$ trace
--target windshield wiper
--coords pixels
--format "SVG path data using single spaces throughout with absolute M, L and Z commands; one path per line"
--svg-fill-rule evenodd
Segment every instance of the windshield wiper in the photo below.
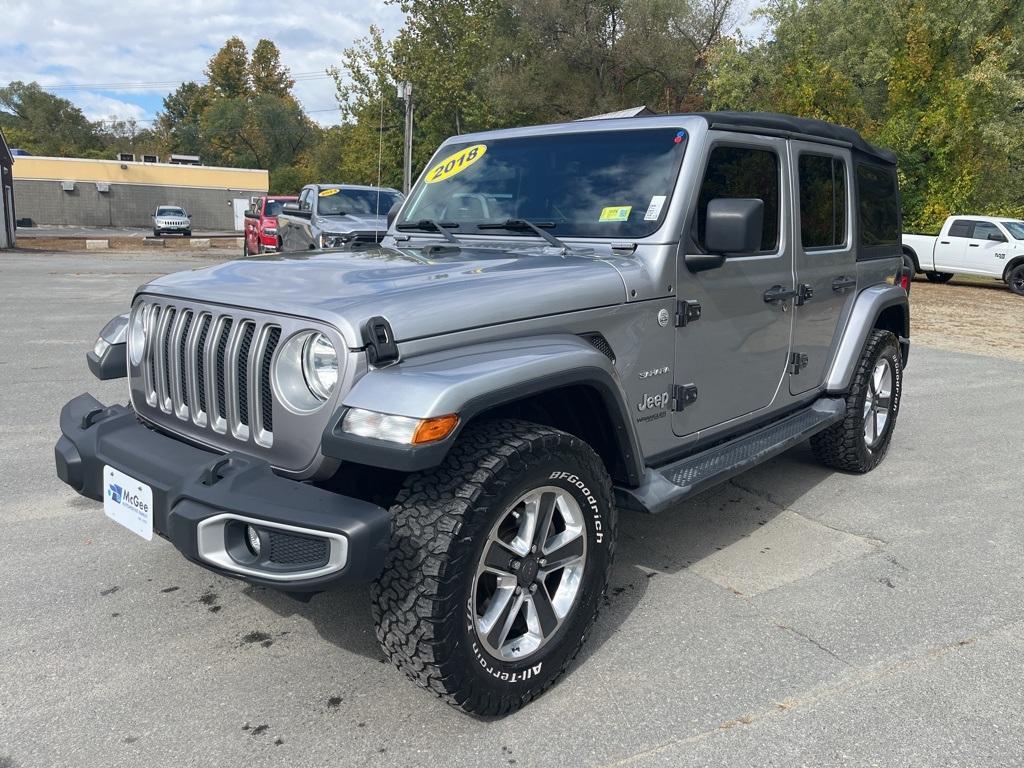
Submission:
M 555 247 L 561 249 L 563 253 L 572 251 L 572 248 L 541 227 L 548 227 L 552 228 L 556 225 L 552 222 L 539 222 L 535 223 L 524 219 L 508 219 L 503 222 L 488 222 L 476 224 L 477 230 L 494 229 L 504 229 L 513 231 L 520 230 L 530 230 Z
M 401 231 L 410 230 L 433 231 L 442 235 L 444 239 L 454 244 L 461 245 L 460 241 L 451 234 L 446 228 L 457 228 L 460 224 L 453 222 L 438 222 L 432 219 L 421 219 L 414 222 L 404 222 L 397 224 L 395 228 Z

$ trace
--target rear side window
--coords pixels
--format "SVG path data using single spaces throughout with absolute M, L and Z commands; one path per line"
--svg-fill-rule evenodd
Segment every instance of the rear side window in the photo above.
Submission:
M 949 237 L 970 238 L 972 235 L 974 227 L 974 222 L 969 220 L 955 220 L 951 225 L 948 234 Z
M 804 249 L 842 247 L 846 238 L 846 192 L 845 165 L 841 158 L 811 154 L 801 154 L 798 162 L 801 231 L 801 242 Z
M 780 214 L 779 166 L 778 155 L 770 150 L 724 146 L 718 146 L 712 150 L 698 200 L 696 219 L 696 240 L 700 248 L 706 251 L 705 241 L 707 206 L 710 201 L 717 198 L 753 198 L 762 200 L 764 204 L 764 215 L 761 246 L 761 252 L 773 251 L 778 247 Z
M 868 246 L 897 245 L 901 243 L 900 222 L 900 203 L 895 168 L 859 163 L 857 167 L 857 189 L 861 245 Z

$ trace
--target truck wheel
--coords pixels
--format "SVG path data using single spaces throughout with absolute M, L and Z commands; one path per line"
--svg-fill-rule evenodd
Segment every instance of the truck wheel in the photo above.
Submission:
M 407 477 L 392 508 L 394 517 L 391 547 L 382 573 L 371 589 L 378 640 L 388 658 L 418 684 L 471 714 L 492 716 L 514 712 L 551 686 L 574 659 L 597 615 L 613 561 L 616 519 L 610 480 L 599 457 L 582 440 L 560 431 L 522 421 L 496 420 L 467 427 L 439 468 Z
M 954 273 L 929 271 L 925 273 L 925 275 L 928 281 L 932 283 L 941 284 L 947 283 L 955 276 Z
M 1016 294 L 1024 296 L 1024 264 L 1021 264 L 1013 269 L 1010 273 L 1007 281 L 1011 291 Z
M 903 259 L 903 264 L 905 272 L 909 275 L 910 280 L 913 281 L 914 276 L 917 274 L 917 268 L 916 263 L 913 258 L 908 254 L 904 252 Z
M 869 335 L 856 370 L 846 401 L 845 419 L 811 438 L 811 447 L 818 460 L 828 466 L 842 470 L 860 473 L 868 472 L 880 463 L 888 448 L 897 418 L 901 397 L 903 368 L 897 337 L 889 331 L 875 329 Z

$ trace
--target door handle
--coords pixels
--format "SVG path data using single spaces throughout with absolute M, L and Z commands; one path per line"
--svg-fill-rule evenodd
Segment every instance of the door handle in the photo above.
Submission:
M 981 246 L 978 244 L 970 243 L 968 247 L 977 248 Z
M 940 241 L 940 245 L 941 244 L 947 245 L 950 244 L 950 241 Z
M 855 286 L 857 282 L 856 277 L 840 276 L 834 279 L 831 284 L 832 290 L 838 292 Z
M 765 291 L 763 295 L 765 303 L 772 303 L 781 302 L 793 298 L 797 295 L 796 291 L 782 287 L 781 285 L 775 285 Z

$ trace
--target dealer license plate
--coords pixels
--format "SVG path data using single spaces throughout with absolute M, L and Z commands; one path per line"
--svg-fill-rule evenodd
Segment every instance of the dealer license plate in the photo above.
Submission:
M 149 486 L 110 466 L 105 466 L 103 471 L 104 485 L 104 511 L 106 516 L 147 540 L 151 540 L 153 535 L 153 499 L 152 490 Z

